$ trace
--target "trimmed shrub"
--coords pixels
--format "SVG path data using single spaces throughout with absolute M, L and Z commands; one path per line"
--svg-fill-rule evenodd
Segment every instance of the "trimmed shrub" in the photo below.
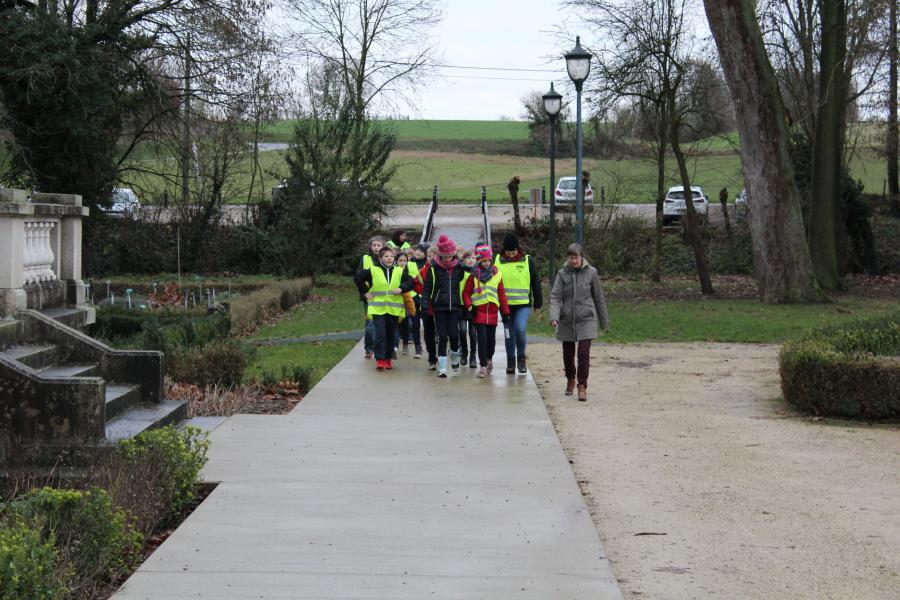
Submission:
M 118 453 L 126 462 L 128 468 L 121 470 L 129 480 L 114 482 L 113 493 L 119 505 L 124 506 L 137 516 L 143 527 L 154 529 L 170 523 L 195 500 L 195 491 L 200 472 L 207 461 L 209 442 L 205 434 L 200 429 L 188 426 L 181 430 L 168 425 L 162 428 L 145 431 L 133 438 L 120 441 L 117 447 Z
M 249 294 L 237 298 L 230 303 L 231 334 L 242 334 L 250 331 L 260 322 L 270 316 L 287 310 L 304 300 L 312 287 L 312 281 L 309 277 L 275 282 Z
M 58 572 L 55 545 L 55 538 L 52 533 L 46 538 L 37 530 L 29 527 L 20 519 L 9 519 L 13 522 L 6 524 L 0 524 L 0 600 L 59 600 L 65 596 L 67 589 Z
M 243 378 L 243 373 L 249 363 L 248 352 L 237 341 L 231 340 L 215 341 L 200 348 L 195 348 L 184 351 L 177 351 L 170 354 L 167 360 L 167 370 L 170 376 L 177 382 L 194 384 L 200 386 L 212 385 L 229 387 L 240 384 Z
M 786 400 L 802 410 L 821 415 L 849 418 L 878 419 L 895 419 L 900 417 L 900 312 L 883 317 L 862 320 L 851 323 L 816 330 L 799 339 L 785 344 L 779 358 L 782 389 Z
M 73 575 L 73 588 L 92 586 L 99 582 L 109 582 L 130 571 L 138 564 L 143 543 L 143 535 L 136 530 L 125 511 L 114 506 L 109 494 L 104 489 L 76 490 L 45 488 L 30 491 L 8 506 L 11 512 L 39 528 L 42 540 L 55 543 L 60 559 L 71 566 Z

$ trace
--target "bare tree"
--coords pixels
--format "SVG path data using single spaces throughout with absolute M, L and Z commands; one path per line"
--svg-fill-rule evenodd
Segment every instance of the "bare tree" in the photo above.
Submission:
M 385 91 L 404 99 L 415 89 L 434 62 L 436 49 L 428 32 L 442 19 L 437 0 L 288 0 L 290 9 L 299 26 L 299 48 L 302 53 L 336 72 L 343 83 L 344 91 L 352 100 L 358 120 L 366 116 L 379 101 L 389 108 L 394 100 L 385 97 Z
M 875 86 L 878 67 L 885 54 L 884 44 L 879 38 L 880 32 L 873 26 L 887 8 L 884 0 L 770 0 L 763 5 L 762 15 L 765 31 L 792 127 L 803 142 L 798 147 L 808 149 L 811 166 L 807 181 L 802 182 L 802 189 L 808 189 L 808 241 L 819 284 L 827 289 L 840 289 L 843 285 L 840 274 L 847 245 L 847 233 L 843 218 L 843 175 L 853 150 L 848 124 L 849 110 Z
M 717 46 L 721 62 L 735 105 L 736 120 L 741 141 L 741 158 L 748 194 L 754 200 L 750 218 L 756 274 L 761 301 L 771 303 L 822 301 L 823 297 L 814 274 L 808 247 L 804 238 L 804 227 L 789 149 L 789 133 L 776 77 L 765 48 L 761 31 L 758 24 L 754 0 L 704 0 L 707 18 Z
M 898 0 L 890 0 L 889 15 L 889 40 L 888 44 L 889 66 L 888 84 L 889 88 L 888 103 L 888 120 L 886 147 L 887 175 L 887 183 L 889 198 L 889 205 L 894 216 L 900 218 L 900 176 L 898 176 L 898 156 L 900 152 L 900 130 L 898 126 L 898 58 L 898 26 L 897 22 L 898 14 Z
M 685 21 L 689 0 L 570 0 L 566 3 L 580 12 L 584 20 L 598 31 L 598 39 L 616 40 L 596 50 L 598 76 L 592 79 L 591 92 L 602 109 L 614 107 L 624 97 L 635 99 L 644 114 L 655 123 L 654 140 L 657 170 L 656 235 L 654 259 L 654 279 L 658 280 L 662 237 L 666 149 L 671 148 L 678 164 L 680 178 L 685 189 L 686 231 L 693 250 L 698 277 L 703 294 L 713 292 L 703 240 L 699 230 L 699 220 L 693 202 L 685 156 L 681 144 L 681 134 L 687 123 L 686 116 L 697 107 L 685 102 L 691 95 L 683 88 L 694 52 L 691 35 Z

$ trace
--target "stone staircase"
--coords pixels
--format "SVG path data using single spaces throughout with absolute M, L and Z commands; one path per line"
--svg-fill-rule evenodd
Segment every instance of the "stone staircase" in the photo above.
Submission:
M 41 312 L 34 310 L 18 311 L 13 318 L 0 320 L 0 430 L 22 439 L 36 439 L 55 442 L 116 440 L 133 436 L 144 430 L 182 421 L 186 415 L 185 402 L 165 400 L 163 388 L 164 356 L 161 352 L 118 350 L 102 344 L 75 328 L 93 320 L 81 309 L 58 308 Z

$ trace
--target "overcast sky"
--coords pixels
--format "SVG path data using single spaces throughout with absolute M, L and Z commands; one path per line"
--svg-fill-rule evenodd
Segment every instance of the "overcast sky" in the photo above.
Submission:
M 557 35 L 551 31 L 564 24 L 564 12 L 555 0 L 446 0 L 443 20 L 434 30 L 443 64 L 467 66 L 533 69 L 555 69 L 555 72 L 519 72 L 445 68 L 438 71 L 440 75 L 419 93 L 418 108 L 410 110 L 410 118 L 442 119 L 494 120 L 504 116 L 519 120 L 522 112 L 521 97 L 533 90 L 548 91 L 551 80 L 556 82 L 559 90 L 565 93 L 559 84 L 568 80 L 563 58 L 548 63 L 548 55 L 562 53 L 574 46 L 574 38 L 566 48 L 561 48 Z

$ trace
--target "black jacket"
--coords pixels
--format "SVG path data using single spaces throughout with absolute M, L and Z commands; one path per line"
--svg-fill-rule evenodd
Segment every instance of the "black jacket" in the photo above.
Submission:
M 354 277 L 354 282 L 357 286 L 360 295 L 360 299 L 366 300 L 365 295 L 372 286 L 372 274 L 370 269 L 360 269 Z M 412 290 L 414 286 L 414 280 L 410 275 L 407 268 L 402 271 L 400 289 L 404 292 L 408 292 Z M 393 270 L 400 267 L 393 266 L 389 268 L 385 267 L 378 262 L 371 269 L 381 269 L 384 272 L 386 280 L 390 283 L 393 274 Z
M 459 264 L 449 271 L 435 264 L 426 273 L 423 283 L 423 292 L 421 302 L 422 310 L 427 311 L 430 305 L 434 311 L 462 310 L 461 291 L 461 283 L 466 273 L 464 266 Z

